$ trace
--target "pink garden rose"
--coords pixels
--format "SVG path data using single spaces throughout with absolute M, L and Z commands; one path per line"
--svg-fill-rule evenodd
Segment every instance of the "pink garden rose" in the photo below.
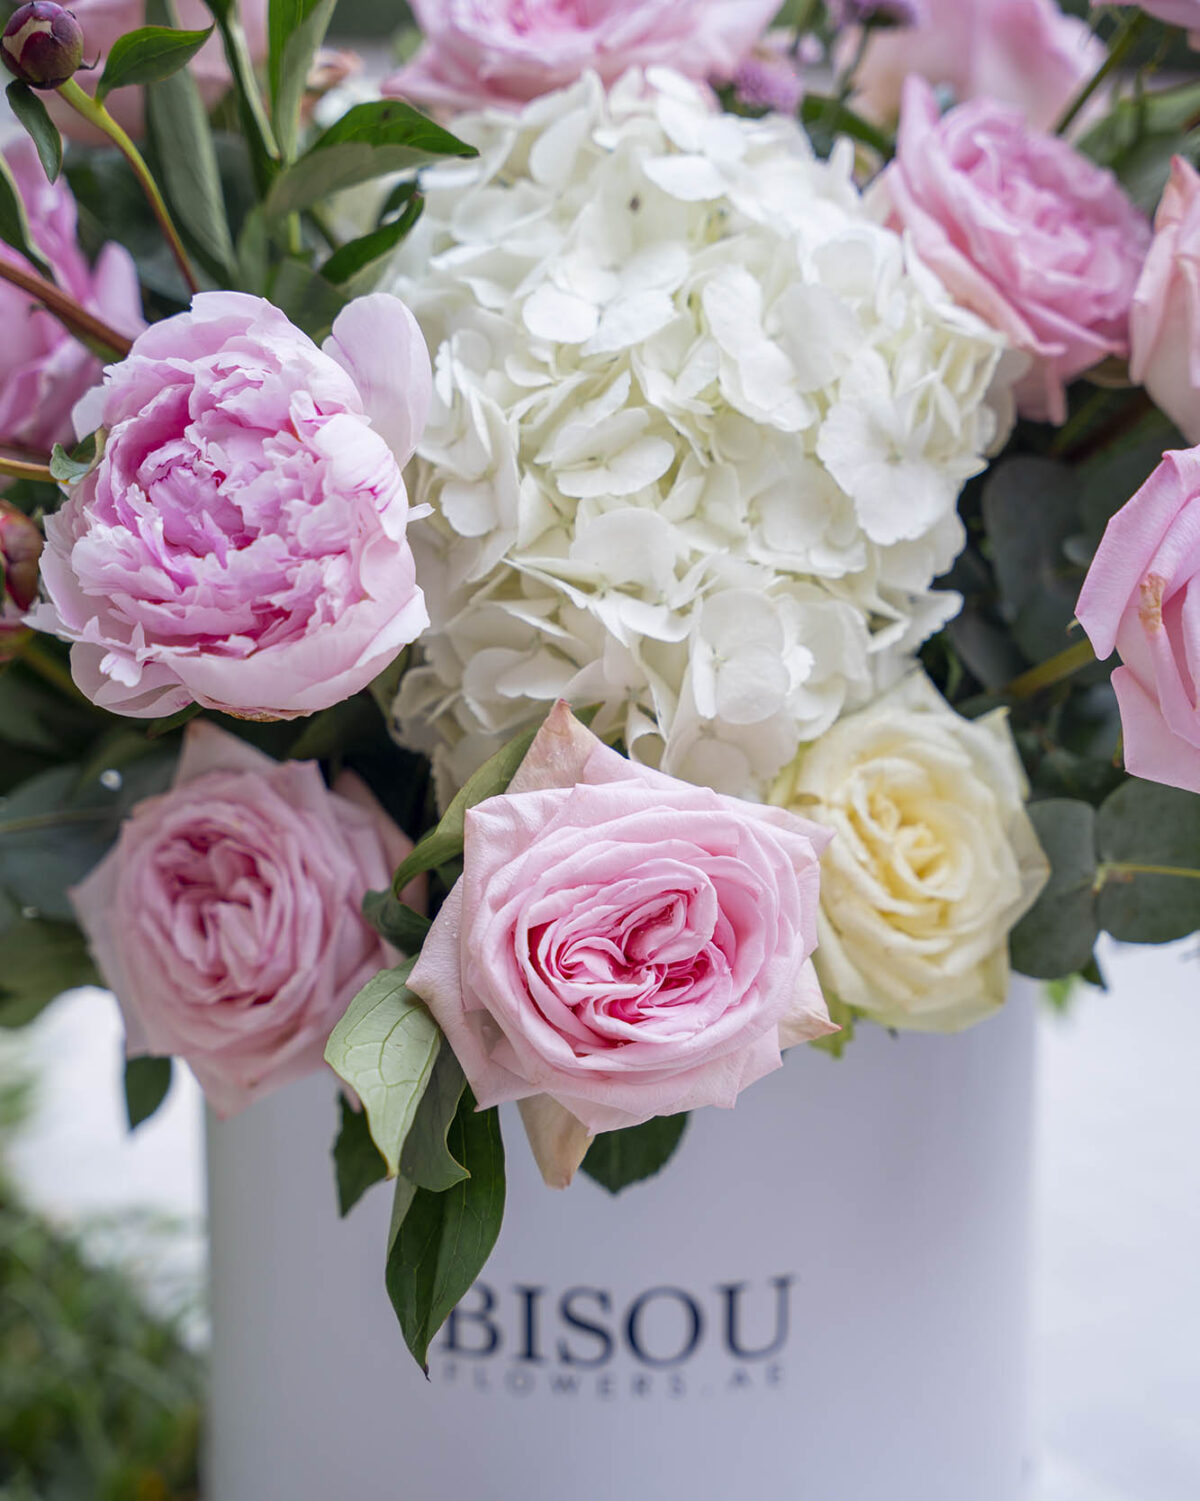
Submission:
M 906 86 L 895 162 L 881 175 L 879 190 L 893 227 L 905 229 L 920 259 L 937 274 L 956 300 L 979 315 L 1033 361 L 1015 391 L 1019 408 L 1027 417 L 1061 423 L 1066 415 L 1065 384 L 1110 355 L 1127 355 L 1130 304 L 1150 239 L 1150 226 L 1130 201 L 1112 173 L 1094 165 L 1065 141 L 1030 129 L 1017 109 L 981 100 L 958 106 L 941 118 L 930 85 L 914 77 Z
M 5 280 L 0 285 L 0 444 L 18 445 L 45 454 L 55 442 L 72 441 L 71 411 L 79 398 L 101 378 L 101 362 L 26 294 Z M 134 336 L 144 327 L 136 269 L 127 251 L 115 244 L 105 245 L 92 268 L 76 242 L 76 204 L 63 179 L 49 185 L 31 141 L 23 137 L 11 143 L 3 152 L 24 204 L 35 244 L 54 271 L 60 287 L 90 311 L 123 333 Z M 0 260 L 30 269 L 17 252 L 0 242 Z
M 48 523 L 42 576 L 49 599 L 33 623 L 74 642 L 71 671 L 89 699 L 115 712 L 141 717 L 173 714 L 191 701 L 246 717 L 291 718 L 328 707 L 366 686 L 429 623 L 406 535 L 408 502 L 400 470 L 422 432 L 431 396 L 431 372 L 424 340 L 406 305 L 385 293 L 360 298 L 341 312 L 321 350 L 268 302 L 236 292 L 198 294 L 190 311 L 153 325 L 75 411 L 80 434 L 102 426 L 108 432 L 102 459 Z
M 777 0 L 412 0 L 412 9 L 426 40 L 414 59 L 387 80 L 382 91 L 450 112 L 493 105 L 515 106 L 570 84 L 591 68 L 610 84 L 630 67 L 663 64 L 700 81 L 712 77 L 728 79 L 765 30 L 778 8 Z
M 1134 295 L 1131 313 L 1131 378 L 1143 384 L 1158 406 L 1173 420 L 1190 443 L 1200 442 L 1200 176 L 1188 162 L 1177 156 L 1155 220 L 1155 235 Z
M 1144 485 L 1109 523 L 1078 600 L 1077 615 L 1101 661 L 1117 650 L 1123 664 L 1111 674 L 1120 707 L 1126 767 L 1133 775 L 1200 793 L 1200 548 L 1200 449 L 1169 452 Z
M 913 28 L 877 32 L 870 40 L 856 78 L 856 106 L 876 120 L 893 120 L 899 112 L 905 79 L 913 73 L 933 85 L 949 88 L 958 102 L 979 98 L 1016 105 L 1036 128 L 1051 128 L 1079 89 L 1105 59 L 1105 48 L 1081 20 L 1065 15 L 1053 0 L 923 0 L 921 17 Z M 846 52 L 857 43 L 853 37 L 843 45 Z
M 586 1149 L 590 1135 L 705 1105 L 732 1106 L 740 1091 L 780 1065 L 780 1049 L 834 1031 L 814 974 L 820 855 L 829 833 L 777 808 L 742 802 L 632 764 L 589 734 L 560 702 L 547 719 L 507 793 L 481 803 L 466 814 L 464 872 L 431 928 L 409 982 L 442 1027 L 481 1108 L 512 1099 L 526 1101 L 525 1120 L 547 1182 L 566 1184 Z
M 360 903 L 368 890 L 382 888 L 412 847 L 354 775 L 345 773 L 330 792 L 315 762 L 278 763 L 209 722 L 189 725 L 173 788 L 136 806 L 110 853 L 70 896 L 102 974 L 119 1001 L 125 1019 L 127 1054 L 177 1055 L 188 1062 L 217 1113 L 227 1117 L 271 1090 L 321 1068 L 327 1038 L 357 991 L 380 969 L 395 964 L 398 957 L 363 920 Z

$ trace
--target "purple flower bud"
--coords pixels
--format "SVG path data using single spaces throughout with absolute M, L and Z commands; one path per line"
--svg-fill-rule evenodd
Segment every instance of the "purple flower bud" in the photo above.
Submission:
M 38 525 L 9 502 L 0 501 L 0 603 L 11 603 L 21 612 L 29 611 L 38 595 L 39 561 L 43 546 L 43 537 Z
M 827 0 L 827 10 L 830 22 L 838 30 L 848 27 L 863 26 L 879 29 L 916 26 L 925 19 L 922 0 Z
M 70 79 L 82 63 L 84 44 L 83 31 L 72 12 L 49 0 L 33 0 L 22 6 L 12 15 L 0 39 L 0 54 L 8 68 L 19 80 L 35 88 L 46 90 L 55 89 Z

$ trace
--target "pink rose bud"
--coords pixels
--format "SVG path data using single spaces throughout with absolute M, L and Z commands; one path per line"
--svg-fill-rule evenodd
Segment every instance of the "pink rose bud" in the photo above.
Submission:
M 1131 313 L 1131 377 L 1142 384 L 1160 408 L 1172 419 L 1190 443 L 1200 442 L 1200 176 L 1186 160 L 1176 156 L 1155 220 L 1155 236 L 1135 291 Z
M 190 1064 L 216 1113 L 227 1117 L 269 1091 L 322 1068 L 325 1043 L 353 996 L 378 971 L 399 961 L 360 915 L 365 893 L 385 886 L 411 847 L 355 775 L 345 773 L 330 792 L 314 762 L 277 763 L 211 723 L 196 721 L 189 727 L 172 790 L 135 806 L 111 852 L 70 896 L 102 974 L 119 1001 L 125 1019 L 127 1054 L 178 1055 Z
M 252 718 L 293 718 L 328 707 L 364 688 L 429 623 L 406 533 L 409 506 L 401 472 L 425 425 L 432 389 L 429 359 L 420 330 L 404 303 L 386 293 L 362 297 L 343 310 L 321 349 L 266 300 L 231 291 L 197 295 L 191 310 L 153 325 L 75 410 L 80 433 L 107 429 L 103 457 L 48 523 L 43 575 L 48 600 L 35 624 L 73 642 L 72 671 L 83 693 L 105 709 L 142 718 L 172 714 L 192 703 Z
M 481 1107 L 518 1099 L 546 1181 L 565 1186 L 586 1149 L 589 1135 L 706 1105 L 732 1106 L 740 1091 L 781 1065 L 780 1049 L 838 1030 L 832 1025 L 812 967 L 819 899 L 819 859 L 830 833 L 778 808 L 740 801 L 633 764 L 597 740 L 560 702 L 547 719 L 506 794 L 481 803 L 466 814 L 464 872 L 434 922 L 409 981 L 445 1032 Z
M 13 12 L 0 40 L 0 54 L 9 70 L 19 80 L 34 88 L 48 90 L 56 89 L 71 78 L 83 62 L 84 32 L 72 12 L 48 0 L 33 0 Z
M 1126 768 L 1135 776 L 1200 793 L 1200 554 L 1195 541 L 1200 532 L 1200 448 L 1166 453 L 1155 472 L 1109 523 L 1088 574 L 1077 605 L 1077 615 L 1101 661 L 1117 650 L 1123 664 L 1111 674 L 1121 713 Z
M 0 591 L 4 600 L 23 612 L 31 609 L 38 592 L 39 560 L 44 545 L 41 531 L 36 523 L 8 502 L 0 501 Z
M 1064 140 L 1031 129 L 1017 109 L 980 99 L 959 106 L 940 117 L 933 91 L 923 80 L 911 77 L 906 86 L 895 160 L 878 181 L 891 226 L 907 232 L 920 259 L 937 274 L 954 298 L 1008 338 L 1012 345 L 1030 357 L 1030 370 L 1015 389 L 1019 410 L 1028 417 L 1061 424 L 1066 414 L 1065 384 L 1108 357 L 1128 355 L 1130 305 L 1150 239 L 1150 226 L 1109 171 L 1097 167 Z

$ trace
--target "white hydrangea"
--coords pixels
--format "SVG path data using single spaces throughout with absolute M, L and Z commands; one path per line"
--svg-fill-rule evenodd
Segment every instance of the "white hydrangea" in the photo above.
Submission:
M 627 75 L 607 96 L 594 77 L 514 114 L 469 115 L 454 126 L 481 154 L 425 174 L 426 211 L 390 282 L 418 316 L 435 358 L 435 406 L 413 472 L 413 496 L 433 513 L 409 530 L 433 622 L 394 708 L 398 736 L 433 755 L 442 797 L 558 696 L 601 707 L 594 729 L 621 737 L 633 758 L 734 794 L 759 796 L 798 748 L 895 678 L 909 653 L 958 610 L 958 598 L 930 590 L 964 543 L 955 500 L 998 436 L 994 381 L 1002 346 L 997 336 L 954 304 L 893 233 L 872 220 L 852 181 L 849 149 L 822 163 L 792 120 L 749 121 L 716 113 L 707 94 L 666 71 Z

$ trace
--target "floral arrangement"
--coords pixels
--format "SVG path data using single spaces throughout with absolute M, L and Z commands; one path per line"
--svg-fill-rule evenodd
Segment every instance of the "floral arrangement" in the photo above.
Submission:
M 726 1107 L 802 1044 L 841 1054 L 862 1026 L 954 1032 L 1002 1007 L 1012 973 L 1098 983 L 1097 935 L 1158 944 L 1200 929 L 1200 629 L 1191 585 L 1200 568 L 1200 368 L 1194 267 L 1200 248 L 1194 0 L 1064 13 L 1046 0 L 764 0 L 608 0 L 600 6 L 416 0 L 417 46 L 378 87 L 322 51 L 333 0 L 33 4 L 16 7 L 2 32 L 12 129 L 0 157 L 0 548 L 1 552 L 0 1023 L 19 1026 L 67 986 L 102 979 L 125 1016 L 130 1126 L 158 1108 L 180 1059 L 221 1116 L 325 1067 L 343 1081 L 334 1163 L 341 1212 L 383 1178 L 395 1184 L 386 1284 L 416 1360 L 487 1260 L 505 1205 L 499 1105 L 513 1100 L 546 1183 L 565 1188 L 580 1168 L 613 1192 L 656 1174 L 680 1144 L 690 1110 Z

